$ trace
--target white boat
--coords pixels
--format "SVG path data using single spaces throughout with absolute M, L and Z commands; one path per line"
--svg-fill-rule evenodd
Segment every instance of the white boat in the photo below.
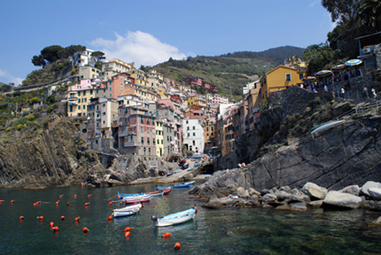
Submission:
M 327 129 L 334 126 L 342 123 L 346 121 L 344 120 L 340 120 L 338 121 L 331 121 L 320 125 L 314 128 L 311 133 L 312 134 L 316 132 L 319 132 Z
M 183 211 L 179 212 L 162 217 L 157 218 L 154 214 L 151 218 L 153 221 L 154 227 L 160 227 L 169 226 L 186 222 L 192 219 L 194 219 L 195 215 L 196 212 L 197 214 L 197 208 L 195 207 L 191 207 L 193 208 Z
M 138 213 L 142 206 L 139 202 L 139 204 L 127 206 L 119 209 L 115 209 L 113 210 L 113 214 L 114 218 L 119 217 L 132 215 Z

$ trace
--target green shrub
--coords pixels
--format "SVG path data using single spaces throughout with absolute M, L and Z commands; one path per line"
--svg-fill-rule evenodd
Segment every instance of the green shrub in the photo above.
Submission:
M 22 124 L 18 124 L 16 127 L 17 130 L 21 130 L 22 129 L 24 125 Z
M 37 97 L 33 97 L 30 101 L 31 104 L 37 103 L 39 99 Z
M 7 127 L 5 131 L 8 132 L 11 130 L 11 127 L 8 127 L 8 129 Z
M 35 119 L 35 116 L 33 115 L 29 115 L 27 118 L 28 121 L 31 121 Z

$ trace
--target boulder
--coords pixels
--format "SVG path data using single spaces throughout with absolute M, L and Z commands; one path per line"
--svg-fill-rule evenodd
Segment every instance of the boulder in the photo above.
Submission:
M 369 196 L 370 196 L 369 192 L 367 191 L 371 188 L 381 188 L 381 183 L 378 182 L 368 181 L 361 187 L 361 192 L 366 195 Z
M 244 190 L 241 195 L 241 197 L 242 197 L 246 198 L 250 196 L 249 191 L 248 190 Z
M 316 201 L 311 201 L 309 204 L 310 206 L 315 207 L 321 207 L 323 203 L 323 200 L 314 200 Z
M 253 188 L 249 188 L 249 192 L 250 196 L 254 195 L 259 196 L 261 193 L 257 191 Z
M 376 211 L 381 211 L 381 203 L 380 201 L 366 200 L 364 201 L 363 202 L 362 207 L 369 210 Z
M 351 194 L 338 192 L 339 191 L 330 191 L 326 196 L 323 202 L 325 204 L 331 206 L 337 207 L 350 208 L 355 209 L 360 207 L 362 200 L 360 197 Z
M 361 191 L 360 187 L 357 185 L 350 185 L 352 186 L 348 186 L 340 190 L 339 191 L 339 192 L 344 193 L 346 193 L 358 196 L 360 195 L 360 191 Z
M 202 206 L 203 208 L 212 209 L 219 209 L 223 208 L 223 204 L 222 203 L 218 203 L 210 202 L 206 204 L 203 204 Z
M 305 202 L 298 202 L 296 203 L 290 203 L 289 206 L 291 210 L 296 211 L 305 211 L 307 210 L 307 206 Z
M 262 197 L 262 201 L 265 202 L 270 202 L 275 201 L 277 200 L 277 196 L 274 194 L 268 194 L 270 193 L 267 194 Z
M 377 201 L 381 200 L 381 188 L 370 188 L 369 187 L 368 192 L 370 196 L 373 200 L 379 200 Z
M 275 208 L 275 209 L 280 210 L 290 210 L 290 206 L 287 204 L 283 204 L 285 205 L 280 205 Z
M 325 188 L 321 187 L 314 183 L 308 182 L 303 186 L 303 191 L 312 198 L 315 199 L 320 199 L 318 200 L 324 199 L 327 194 L 328 190 Z
M 237 191 L 238 196 L 243 196 L 244 188 L 243 187 L 239 187 L 238 186 Z

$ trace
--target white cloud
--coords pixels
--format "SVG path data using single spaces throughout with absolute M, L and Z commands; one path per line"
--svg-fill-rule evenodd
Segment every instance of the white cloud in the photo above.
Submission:
M 8 71 L 4 70 L 1 70 L 0 68 L 0 77 L 6 77 L 4 78 L 8 80 L 8 82 L 3 82 L 6 83 L 14 83 L 16 87 L 17 86 L 20 85 L 24 79 L 12 76 Z
M 96 48 L 105 53 L 107 59 L 117 58 L 128 63 L 134 62 L 137 69 L 141 65 L 152 66 L 166 61 L 171 57 L 174 59 L 182 59 L 186 58 L 186 55 L 173 46 L 159 41 L 159 40 L 150 34 L 139 31 L 134 32 L 128 31 L 124 37 L 115 32 L 116 38 L 115 40 L 107 40 L 102 38 L 98 38 L 90 42 L 91 45 Z

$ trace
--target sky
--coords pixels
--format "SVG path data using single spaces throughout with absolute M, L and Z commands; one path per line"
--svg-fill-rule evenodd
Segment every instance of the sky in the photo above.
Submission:
M 214 56 L 241 51 L 261 52 L 269 49 L 288 45 L 305 48 L 313 44 L 319 44 L 326 41 L 327 35 L 334 27 L 329 14 L 322 6 L 320 0 L 148 0 L 115 0 L 111 1 L 97 0 L 16 0 L 8 1 L 2 0 L 0 4 L 0 32 L 2 39 L 0 43 L 0 82 L 20 84 L 29 73 L 40 68 L 31 63 L 32 56 L 39 55 L 43 48 L 53 45 L 65 47 L 72 45 L 83 45 L 89 49 L 104 52 L 107 59 L 117 58 L 128 63 L 134 62 L 138 69 L 141 65 L 152 66 L 167 61 L 170 57 L 177 59 L 200 56 Z

